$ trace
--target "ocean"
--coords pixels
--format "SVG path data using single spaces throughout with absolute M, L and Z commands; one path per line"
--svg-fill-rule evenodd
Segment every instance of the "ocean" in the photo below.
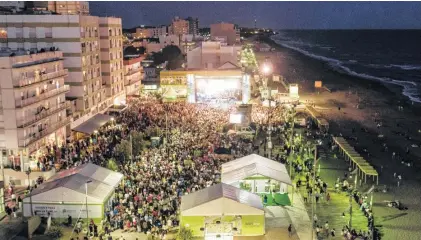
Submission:
M 339 72 L 366 79 L 390 83 L 404 87 L 402 94 L 408 97 L 413 102 L 421 102 L 421 30 L 285 30 L 271 37 L 275 42 L 283 46 L 302 53 L 308 56 L 328 63 L 331 68 Z

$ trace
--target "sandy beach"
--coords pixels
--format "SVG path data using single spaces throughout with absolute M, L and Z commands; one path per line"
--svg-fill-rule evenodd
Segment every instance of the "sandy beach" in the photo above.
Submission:
M 421 155 L 421 135 L 420 106 L 414 105 L 405 97 L 401 93 L 400 87 L 394 86 L 386 86 L 381 83 L 346 75 L 333 71 L 327 64 L 274 44 L 276 51 L 268 53 L 257 53 L 257 58 L 269 57 L 275 68 L 275 72 L 285 77 L 289 83 L 298 83 L 300 87 L 300 98 L 301 102 L 314 101 L 316 108 L 330 123 L 330 133 L 334 135 L 341 133 L 360 154 L 379 171 L 379 189 L 386 185 L 388 189 L 388 193 L 376 192 L 374 198 L 375 225 L 379 227 L 383 235 L 382 239 L 419 239 L 421 209 L 420 203 L 421 193 L 419 189 L 421 177 L 418 173 L 421 167 L 420 159 Z M 385 201 L 395 199 L 400 201 L 410 209 L 405 211 L 387 207 Z M 333 92 L 315 90 L 314 85 L 315 80 L 320 80 Z M 362 192 L 368 189 L 374 183 L 368 182 L 359 188 Z M 398 188 L 394 173 L 403 177 Z M 284 89 L 280 85 L 279 90 Z M 396 155 L 392 157 L 393 151 Z

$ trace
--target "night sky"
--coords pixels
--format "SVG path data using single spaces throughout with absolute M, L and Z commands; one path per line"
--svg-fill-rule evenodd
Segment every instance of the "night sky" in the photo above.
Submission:
M 402 28 L 421 28 L 421 2 L 233 2 L 124 2 L 110 1 L 108 2 L 90 2 L 91 15 L 104 16 L 114 16 L 123 18 L 123 26 L 127 28 L 142 25 L 169 25 L 173 16 L 179 16 L 183 18 L 190 16 L 199 18 L 200 27 L 206 27 L 215 22 L 222 21 L 235 23 L 245 27 L 254 27 L 254 19 L 257 19 L 257 26 L 278 29 L 376 29 L 389 28 L 393 29 Z

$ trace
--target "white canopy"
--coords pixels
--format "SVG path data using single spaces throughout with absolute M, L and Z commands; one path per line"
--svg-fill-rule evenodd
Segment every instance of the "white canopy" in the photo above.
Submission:
M 122 174 L 99 166 L 91 163 L 87 163 L 67 170 L 62 171 L 58 173 L 51 178 L 50 177 L 49 181 L 53 181 L 57 179 L 76 174 L 91 178 L 95 180 L 99 181 L 111 186 L 116 187 L 120 182 L 123 177 L 123 175 Z
M 253 176 L 260 175 L 273 179 L 286 184 L 292 185 L 291 179 L 290 179 L 289 175 L 274 169 L 268 167 L 260 163 L 252 163 L 252 164 L 238 168 L 229 172 L 223 172 L 221 176 L 221 182 L 228 184 L 232 184 Z
M 277 180 L 286 184 L 292 185 L 292 181 L 284 164 L 269 159 L 256 154 L 252 154 L 247 156 L 233 160 L 229 162 L 222 164 L 221 174 L 222 182 L 230 184 L 248 177 L 255 175 L 261 175 Z
M 181 216 L 210 216 L 233 215 L 263 215 L 264 213 L 262 202 L 259 196 L 244 190 L 222 183 L 220 183 L 204 189 L 187 195 L 182 196 L 181 203 Z
M 123 177 L 123 175 L 90 163 L 88 163 L 59 173 L 33 190 L 31 194 L 33 203 L 68 203 L 84 204 L 86 200 L 86 192 L 85 183 L 89 182 L 87 185 L 87 190 L 88 204 L 100 204 L 104 202 L 108 196 L 112 193 Z M 23 201 L 26 203 L 31 201 L 28 195 Z

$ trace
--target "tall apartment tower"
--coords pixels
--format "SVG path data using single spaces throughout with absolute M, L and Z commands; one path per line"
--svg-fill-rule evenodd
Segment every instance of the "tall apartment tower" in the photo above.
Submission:
M 111 95 L 106 93 L 107 82 L 102 81 L 101 57 L 109 55 L 104 52 L 110 49 L 108 45 L 100 46 L 101 42 L 105 44 L 106 40 L 109 42 L 110 38 L 106 35 L 100 35 L 100 22 L 103 32 L 107 25 L 108 18 L 102 18 L 94 16 L 76 15 L 0 15 L 0 48 L 15 50 L 32 50 L 49 49 L 54 46 L 63 52 L 64 62 L 64 67 L 69 71 L 68 75 L 65 79 L 66 84 L 70 85 L 70 90 L 66 95 L 67 99 L 73 101 L 73 120 L 70 126 L 73 128 L 79 125 L 97 113 L 104 111 L 113 104 L 114 99 Z M 113 31 L 119 32 L 121 38 L 121 22 L 113 25 Z M 104 73 L 114 72 L 106 69 Z M 120 36 L 111 36 L 114 40 Z M 116 21 L 114 17 L 109 21 Z M 112 47 L 117 49 L 119 45 Z
M 124 76 L 123 53 L 122 23 L 120 18 L 100 18 L 100 32 L 101 60 L 102 78 L 106 91 L 106 96 L 113 99 L 113 104 L 118 105 L 125 104 L 125 100 L 126 98 L 124 88 Z
M 48 10 L 59 14 L 63 14 L 67 15 L 68 14 L 85 15 L 89 15 L 89 2 L 87 1 L 48 1 Z
M 189 22 L 185 20 L 178 18 L 180 17 L 175 17 L 172 21 L 172 23 L 170 27 L 170 34 L 175 35 L 181 35 L 188 34 L 189 32 Z
M 189 34 L 196 35 L 198 35 L 199 27 L 199 22 L 198 18 L 195 18 L 190 17 L 186 18 L 186 22 L 187 20 L 189 23 Z
M 25 171 L 29 166 L 33 169 L 37 167 L 35 157 L 42 155 L 42 150 L 47 145 L 54 145 L 59 146 L 66 141 L 66 133 L 71 119 L 67 114 L 70 107 L 69 103 L 65 98 L 65 94 L 69 92 L 69 86 L 65 84 L 64 79 L 69 72 L 64 68 L 64 61 L 62 51 L 47 51 L 40 53 L 28 54 L 24 51 L 8 53 L 0 52 L 0 76 L 2 76 L 0 83 L 0 150 L 3 165 L 13 167 Z

